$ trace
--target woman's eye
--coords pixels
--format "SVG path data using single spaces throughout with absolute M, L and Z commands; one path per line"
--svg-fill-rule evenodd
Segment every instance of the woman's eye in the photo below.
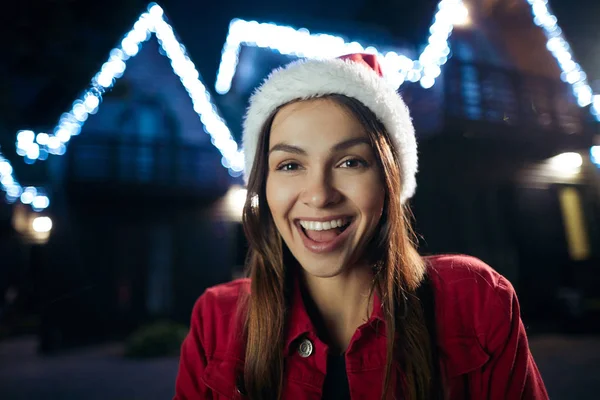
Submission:
M 341 167 L 344 168 L 358 168 L 367 166 L 366 162 L 360 159 L 347 159 L 342 162 Z
M 294 171 L 298 169 L 299 167 L 300 166 L 296 163 L 290 162 L 286 163 L 284 163 L 278 166 L 277 169 L 279 171 Z

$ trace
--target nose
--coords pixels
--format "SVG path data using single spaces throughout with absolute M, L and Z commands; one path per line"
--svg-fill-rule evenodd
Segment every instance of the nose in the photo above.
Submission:
M 321 172 L 315 172 L 307 176 L 304 189 L 301 196 L 301 201 L 308 206 L 315 208 L 324 208 L 338 203 L 342 197 L 341 192 L 337 189 L 332 181 L 331 175 Z

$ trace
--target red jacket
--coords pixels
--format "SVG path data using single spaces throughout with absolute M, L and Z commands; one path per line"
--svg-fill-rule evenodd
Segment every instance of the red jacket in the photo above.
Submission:
M 441 368 L 448 387 L 450 399 L 549 399 L 543 383 L 530 351 L 524 327 L 520 318 L 518 302 L 512 285 L 502 276 L 478 259 L 464 256 L 436 256 L 428 259 L 430 264 L 429 273 L 434 294 Z M 190 331 L 182 346 L 179 370 L 176 382 L 175 400 L 194 399 L 244 399 L 236 386 L 243 373 L 244 342 L 238 338 L 239 330 L 233 327 L 237 299 L 241 291 L 249 289 L 249 279 L 241 279 L 208 289 L 198 300 L 193 310 Z M 285 341 L 286 353 L 283 399 L 305 400 L 320 400 L 326 368 L 327 346 L 319 340 L 303 305 L 300 290 L 296 288 L 293 296 L 289 325 Z M 372 322 L 383 319 L 379 299 L 374 295 L 374 310 L 371 319 L 359 328 L 353 337 L 346 352 L 346 364 L 351 399 L 380 399 L 385 365 L 386 341 L 384 336 L 376 333 Z M 298 346 L 307 338 L 313 350 L 301 355 Z

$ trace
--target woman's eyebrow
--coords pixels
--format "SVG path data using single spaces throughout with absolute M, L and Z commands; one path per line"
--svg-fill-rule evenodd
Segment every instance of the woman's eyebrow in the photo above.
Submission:
M 300 147 L 284 143 L 279 143 L 275 145 L 269 150 L 268 155 L 276 151 L 280 151 L 285 152 L 292 153 L 300 155 L 307 155 L 307 152 L 301 148 Z
M 331 154 L 332 153 L 347 149 L 360 144 L 365 144 L 370 146 L 371 144 L 369 139 L 364 137 L 359 137 L 357 138 L 351 138 L 336 144 L 330 150 Z M 272 147 L 269 151 L 269 155 L 275 151 L 279 151 L 291 153 L 301 155 L 307 155 L 307 152 L 303 149 L 297 146 L 292 145 L 285 143 L 278 143 Z
M 330 152 L 336 152 L 350 148 L 355 146 L 359 144 L 365 144 L 371 147 L 371 143 L 369 139 L 365 137 L 358 137 L 356 138 L 352 138 L 341 142 L 335 145 L 331 148 Z

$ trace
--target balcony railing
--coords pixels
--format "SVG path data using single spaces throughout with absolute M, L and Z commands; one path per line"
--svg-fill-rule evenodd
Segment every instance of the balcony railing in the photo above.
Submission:
M 221 167 L 221 155 L 211 145 L 191 145 L 143 140 L 132 138 L 106 137 L 106 134 L 98 134 L 86 132 L 85 136 L 78 137 L 69 145 L 66 179 L 72 183 L 102 183 L 112 185 L 137 185 L 177 190 L 187 188 L 194 190 L 203 189 L 214 189 L 227 186 L 230 179 L 225 168 Z
M 569 86 L 560 81 L 538 76 L 527 75 L 514 70 L 509 70 L 488 65 L 463 63 L 453 60 L 447 67 L 444 74 L 445 86 L 446 112 L 448 117 L 483 121 L 563 133 L 564 134 L 582 134 L 585 128 L 583 111 L 577 104 Z
M 590 130 L 590 120 L 588 110 L 578 106 L 569 86 L 560 80 L 525 74 L 517 71 L 484 64 L 468 63 L 453 58 L 445 67 L 439 83 L 432 89 L 426 91 L 415 85 L 409 85 L 404 91 L 416 124 L 426 134 L 443 133 L 450 128 L 461 131 L 468 130 L 479 136 L 496 133 L 512 139 L 537 139 L 541 137 L 559 137 L 584 138 Z

